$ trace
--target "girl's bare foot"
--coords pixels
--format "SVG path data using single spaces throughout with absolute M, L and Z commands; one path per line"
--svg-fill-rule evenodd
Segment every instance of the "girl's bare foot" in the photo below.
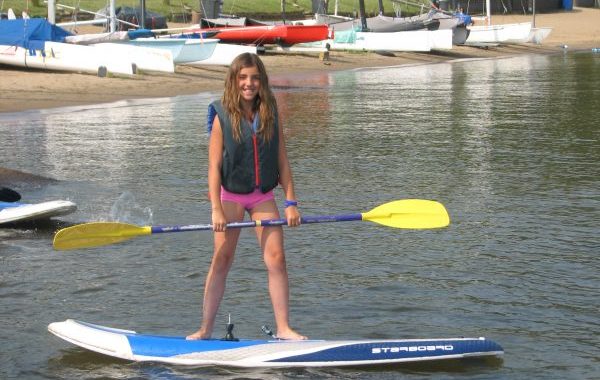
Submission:
M 210 333 L 206 333 L 203 329 L 201 329 L 196 332 L 187 336 L 186 335 L 186 340 L 203 340 L 212 338 Z
M 282 331 L 277 333 L 276 337 L 277 339 L 286 340 L 305 340 L 309 339 L 307 337 L 302 335 L 291 329 L 287 329 Z

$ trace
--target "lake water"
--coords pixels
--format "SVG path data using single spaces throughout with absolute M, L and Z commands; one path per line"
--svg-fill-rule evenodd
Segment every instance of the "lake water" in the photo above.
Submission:
M 533 56 L 339 72 L 274 79 L 300 204 L 305 216 L 363 212 L 395 199 L 418 198 L 439 200 L 448 208 L 452 221 L 447 229 L 421 231 L 393 229 L 366 222 L 317 224 L 286 231 L 286 246 L 291 285 L 291 324 L 309 337 L 332 339 L 485 336 L 501 344 L 506 352 L 503 360 L 454 362 L 344 369 L 245 370 L 128 363 L 88 352 L 63 342 L 46 331 L 47 324 L 70 318 L 148 333 L 184 335 L 198 328 L 204 278 L 212 253 L 212 233 L 191 232 L 143 237 L 125 243 L 92 249 L 57 252 L 50 246 L 54 231 L 68 223 L 118 219 L 142 225 L 208 223 L 206 108 L 219 93 L 0 115 L 0 166 L 58 179 L 55 183 L 38 182 L 14 184 L 28 202 L 67 198 L 78 204 L 78 211 L 57 222 L 30 228 L 0 228 L 0 378 L 155 379 L 219 378 L 351 378 L 590 379 L 599 377 L 600 193 L 600 54 L 571 53 L 551 56 Z M 252 230 L 243 231 L 214 336 L 222 335 L 230 313 L 238 336 L 261 338 L 260 325 L 273 324 L 265 272 Z

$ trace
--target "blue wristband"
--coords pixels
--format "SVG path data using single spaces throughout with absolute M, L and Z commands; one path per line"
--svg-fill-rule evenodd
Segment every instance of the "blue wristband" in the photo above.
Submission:
M 292 206 L 297 206 L 298 204 L 298 202 L 297 201 L 289 200 L 285 200 L 284 205 L 285 208 Z

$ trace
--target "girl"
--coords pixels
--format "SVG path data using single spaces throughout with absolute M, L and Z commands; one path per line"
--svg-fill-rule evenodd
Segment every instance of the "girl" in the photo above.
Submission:
M 216 314 L 225 290 L 226 278 L 233 261 L 240 232 L 240 228 L 226 229 L 227 222 L 242 221 L 246 210 L 253 220 L 280 218 L 272 190 L 280 183 L 285 194 L 285 215 L 289 226 L 298 226 L 300 222 L 290 166 L 287 155 L 283 133 L 278 121 L 276 100 L 269 86 L 268 78 L 264 65 L 257 55 L 245 52 L 233 61 L 226 76 L 224 93 L 221 100 L 213 102 L 209 107 L 209 129 L 210 133 L 208 175 L 209 195 L 212 207 L 212 221 L 214 233 L 214 254 L 205 284 L 201 328 L 186 339 L 209 339 L 212 333 Z M 256 227 L 256 233 L 268 272 L 268 287 L 274 311 L 277 330 L 276 337 L 282 339 L 307 339 L 290 328 L 288 310 L 289 297 L 288 278 L 285 259 L 282 227 Z

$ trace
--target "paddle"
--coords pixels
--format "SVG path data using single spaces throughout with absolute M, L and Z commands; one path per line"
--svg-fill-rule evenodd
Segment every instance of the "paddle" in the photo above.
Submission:
M 301 224 L 352 221 L 368 221 L 394 228 L 417 229 L 424 229 L 446 227 L 449 223 L 449 217 L 445 208 L 442 204 L 435 201 L 415 199 L 407 199 L 389 202 L 379 206 L 365 213 L 324 216 L 310 216 L 301 218 Z M 161 233 L 207 230 L 212 230 L 212 225 L 208 224 L 200 225 L 148 226 L 143 227 L 125 223 L 115 222 L 93 222 L 73 226 L 59 230 L 55 235 L 53 245 L 56 250 L 64 250 L 102 246 L 125 241 L 140 236 Z M 235 222 L 227 224 L 227 228 L 237 228 L 263 226 L 278 226 L 288 224 L 286 219 Z
M 17 192 L 9 188 L 4 187 L 0 187 L 0 201 L 7 202 L 16 202 L 20 200 L 21 199 L 21 195 Z

